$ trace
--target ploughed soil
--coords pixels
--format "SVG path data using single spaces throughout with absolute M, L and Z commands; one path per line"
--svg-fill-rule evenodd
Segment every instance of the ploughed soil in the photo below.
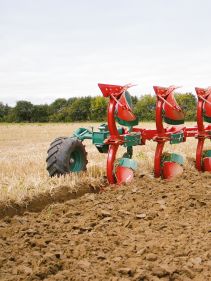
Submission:
M 76 281 L 93 280 L 109 280 L 113 281 L 140 280 L 176 280 L 180 281 L 189 280 L 211 280 L 211 175 L 206 173 L 200 174 L 194 171 L 187 171 L 179 178 L 172 181 L 163 181 L 159 179 L 155 179 L 148 175 L 137 176 L 131 185 L 110 189 L 106 192 L 98 193 L 87 193 L 77 198 L 67 197 L 67 201 L 63 200 L 59 203 L 54 203 L 35 213 L 30 210 L 22 215 L 5 216 L 0 221 L 0 280 L 7 281 L 12 280 L 16 281 L 21 280 L 72 280 Z

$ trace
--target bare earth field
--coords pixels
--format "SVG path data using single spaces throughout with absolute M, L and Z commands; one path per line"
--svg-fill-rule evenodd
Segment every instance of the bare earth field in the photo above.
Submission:
M 50 179 L 47 174 L 45 167 L 46 152 L 51 141 L 58 136 L 69 136 L 77 127 L 88 127 L 92 124 L 59 124 L 37 125 L 0 125 L 0 252 L 0 280 L 77 280 L 109 280 L 113 281 L 140 280 L 154 281 L 159 280 L 167 281 L 174 280 L 211 280 L 211 174 L 206 173 L 200 174 L 194 169 L 194 160 L 196 140 L 192 139 L 186 143 L 174 146 L 167 146 L 167 150 L 178 152 L 186 156 L 185 172 L 182 176 L 172 181 L 164 181 L 160 179 L 154 179 L 152 175 L 155 144 L 150 142 L 145 146 L 135 149 L 134 158 L 139 161 L 139 167 L 134 182 L 130 185 L 117 188 L 107 187 L 104 175 L 105 160 L 106 156 L 98 153 L 95 147 L 87 143 L 87 148 L 89 159 L 88 172 L 82 174 Z M 99 187 L 103 186 L 109 190 L 98 194 Z M 144 123 L 143 127 L 153 127 L 153 124 Z

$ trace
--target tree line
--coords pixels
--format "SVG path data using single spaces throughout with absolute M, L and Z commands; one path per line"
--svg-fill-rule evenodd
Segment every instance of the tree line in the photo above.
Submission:
M 88 96 L 86 97 L 75 97 L 68 99 L 60 98 L 49 104 L 45 104 L 35 105 L 28 101 L 22 100 L 18 101 L 14 107 L 9 106 L 0 102 L 0 122 L 64 122 L 87 121 L 106 121 L 107 104 L 108 100 L 100 96 L 92 97 Z M 140 97 L 134 96 L 132 97 L 133 105 L 133 111 L 140 121 L 151 121 L 155 120 L 155 113 L 156 97 L 149 94 L 147 94 Z M 196 97 L 191 93 L 186 93 L 184 94 L 176 94 L 175 96 L 178 103 L 181 106 L 185 113 L 185 121 L 194 121 L 196 118 Z

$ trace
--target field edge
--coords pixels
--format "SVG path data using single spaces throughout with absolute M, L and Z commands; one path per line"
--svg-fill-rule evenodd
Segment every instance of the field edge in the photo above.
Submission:
M 54 192 L 47 191 L 43 193 L 39 193 L 39 194 L 31 198 L 25 198 L 23 202 L 19 203 L 12 201 L 10 203 L 6 202 L 0 202 L 0 219 L 3 219 L 7 217 L 11 218 L 12 217 L 16 215 L 20 215 L 18 216 L 24 215 L 25 212 L 40 212 L 47 207 L 52 204 L 59 203 L 63 203 L 67 201 L 81 197 L 87 193 L 99 193 L 100 189 L 100 187 L 94 187 L 93 185 L 87 184 L 83 185 L 76 191 L 71 191 L 68 186 L 61 186 L 53 191 Z

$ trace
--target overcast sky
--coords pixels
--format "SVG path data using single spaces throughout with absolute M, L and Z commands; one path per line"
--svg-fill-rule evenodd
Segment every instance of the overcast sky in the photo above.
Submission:
M 100 95 L 97 82 L 115 84 L 137 83 L 137 87 L 130 90 L 134 94 L 153 93 L 152 85 L 166 86 L 174 84 L 183 86 L 182 91 L 193 91 L 195 85 L 204 87 L 211 86 L 211 0 L 205 0 L 82 0 L 0 0 L 0 101 L 14 105 L 16 101 L 22 99 L 29 100 L 35 103 L 49 103 L 60 97 L 68 98 L 72 96 Z

